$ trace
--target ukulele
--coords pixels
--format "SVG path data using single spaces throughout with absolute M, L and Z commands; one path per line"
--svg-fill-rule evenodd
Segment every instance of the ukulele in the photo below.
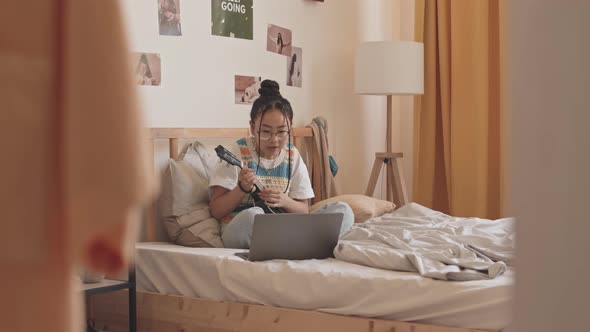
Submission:
M 254 183 L 254 191 L 250 193 L 250 194 L 254 200 L 255 205 L 263 209 L 265 213 L 285 213 L 287 212 L 280 208 L 272 208 L 267 205 L 266 202 L 259 197 L 259 193 L 265 188 L 257 178 Z M 219 144 L 215 149 L 217 156 L 222 160 L 226 162 L 230 165 L 236 166 L 243 170 L 243 163 L 233 154 L 224 147 Z

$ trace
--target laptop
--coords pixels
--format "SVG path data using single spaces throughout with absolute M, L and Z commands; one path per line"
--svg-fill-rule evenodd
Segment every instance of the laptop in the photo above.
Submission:
M 255 216 L 249 252 L 242 252 L 236 253 L 237 256 L 250 261 L 261 261 L 275 259 L 300 260 L 311 259 L 322 259 L 333 257 L 333 251 L 338 241 L 343 217 L 343 213 L 328 213 L 324 214 L 259 214 Z

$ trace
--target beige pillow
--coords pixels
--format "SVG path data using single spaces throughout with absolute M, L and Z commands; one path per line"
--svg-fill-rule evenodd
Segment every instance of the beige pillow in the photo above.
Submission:
M 192 247 L 213 247 L 222 248 L 223 244 L 220 235 L 220 227 L 219 222 L 210 215 L 209 208 L 206 203 L 201 203 L 199 208 L 189 213 L 179 216 L 169 216 L 164 218 L 163 221 L 165 228 L 171 241 L 176 244 Z
M 198 209 L 200 203 L 208 203 L 209 199 L 208 182 L 206 178 L 198 174 L 189 163 L 183 160 L 178 160 L 169 159 L 168 164 L 162 175 L 161 194 L 159 201 L 160 213 L 163 217 L 174 216 L 180 216 Z
M 340 201 L 348 204 L 353 211 L 355 218 L 355 223 L 362 223 L 373 217 L 381 216 L 386 213 L 392 212 L 395 208 L 395 204 L 391 202 L 370 197 L 363 195 L 340 195 L 318 202 L 310 207 L 310 211 L 313 211 L 327 204 Z
M 222 241 L 220 237 L 220 223 L 210 215 L 208 204 L 209 200 L 208 181 L 206 177 L 195 169 L 194 165 L 185 160 L 178 160 L 169 159 L 169 163 L 162 176 L 162 188 L 159 203 L 161 219 L 169 239 L 176 244 L 194 247 L 223 247 Z
M 187 144 L 182 150 L 178 159 L 183 160 L 190 164 L 199 176 L 210 181 L 211 177 L 215 174 L 216 167 L 220 159 L 216 154 L 213 146 L 206 145 L 199 141 L 195 140 Z

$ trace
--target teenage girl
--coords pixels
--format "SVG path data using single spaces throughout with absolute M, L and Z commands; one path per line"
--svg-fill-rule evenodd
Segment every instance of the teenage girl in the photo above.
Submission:
M 256 178 L 266 187 L 259 195 L 269 208 L 280 208 L 288 213 L 308 213 L 308 200 L 314 197 L 307 168 L 297 150 L 291 143 L 291 132 L 293 117 L 293 111 L 288 100 L 281 96 L 278 83 L 270 80 L 264 80 L 259 90 L 260 96 L 253 104 L 250 114 L 250 128 L 251 136 L 237 140 L 234 150 L 244 163 L 243 169 L 222 164 L 218 165 L 215 173 L 210 182 L 210 211 L 213 217 L 220 221 L 222 238 L 225 248 L 249 248 L 255 214 L 264 214 L 263 208 L 254 206 L 254 201 L 250 194 L 254 188 Z M 340 212 L 344 214 L 341 232 L 348 230 L 354 222 L 353 212 L 346 203 L 336 202 L 325 206 L 313 213 L 323 213 Z

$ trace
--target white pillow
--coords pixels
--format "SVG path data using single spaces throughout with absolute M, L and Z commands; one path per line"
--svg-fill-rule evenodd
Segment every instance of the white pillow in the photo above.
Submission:
M 172 242 L 181 245 L 193 247 L 223 247 L 223 243 L 220 236 L 220 227 L 219 222 L 210 215 L 209 209 L 207 204 L 201 204 L 200 208 L 187 214 L 177 217 L 168 217 L 163 219 L 164 226 Z
M 196 210 L 198 205 L 204 203 L 208 204 L 209 200 L 209 194 L 208 185 L 210 175 L 214 166 L 216 156 L 212 156 L 213 152 L 197 140 L 186 145 L 179 156 L 179 160 L 170 159 L 162 177 L 162 193 L 160 203 L 161 215 L 165 217 L 172 216 L 180 216 Z
M 216 165 L 219 160 L 213 146 L 208 146 L 198 141 L 193 141 L 185 146 L 179 156 L 179 160 L 184 160 L 192 166 L 197 174 L 203 177 L 209 181 L 214 174 Z
M 194 167 L 186 161 L 169 159 L 169 163 L 164 172 L 162 178 L 162 186 L 160 200 L 160 213 L 163 217 L 176 216 L 181 216 L 198 209 L 200 204 L 209 202 L 208 182 L 207 178 L 200 175 L 195 171 Z
M 170 159 L 162 177 L 162 191 L 160 199 L 160 210 L 163 224 L 171 241 L 177 244 L 194 247 L 223 247 L 220 235 L 220 226 L 217 220 L 211 217 L 208 207 L 209 199 L 209 191 L 208 186 L 209 178 L 213 173 L 217 158 L 213 149 L 208 148 L 196 140 L 186 146 L 180 156 L 180 160 Z

